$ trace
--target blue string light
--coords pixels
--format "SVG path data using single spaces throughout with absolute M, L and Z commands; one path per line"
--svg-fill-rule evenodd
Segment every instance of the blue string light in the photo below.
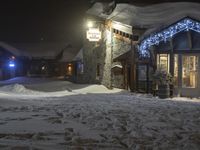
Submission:
M 169 27 L 162 31 L 151 35 L 143 40 L 139 46 L 139 53 L 141 57 L 150 57 L 150 55 L 149 51 L 150 47 L 154 45 L 158 45 L 159 43 L 163 41 L 165 42 L 170 38 L 171 38 L 176 34 L 183 31 L 187 31 L 192 30 L 196 32 L 200 33 L 200 23 L 189 18 L 185 18 L 179 22 Z

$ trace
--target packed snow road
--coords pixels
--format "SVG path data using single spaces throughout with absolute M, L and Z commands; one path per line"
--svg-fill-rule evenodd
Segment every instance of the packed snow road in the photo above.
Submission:
M 78 150 L 158 150 L 199 150 L 200 146 L 200 100 L 196 99 L 178 98 L 165 100 L 161 100 L 153 97 L 151 95 L 133 94 L 116 89 L 112 90 L 108 90 L 104 87 L 99 85 L 77 85 L 63 81 L 56 81 L 34 82 L 33 79 L 22 79 L 27 82 L 11 82 L 1 83 L 0 92 L 0 150 Z M 52 90 L 57 88 L 57 92 Z M 65 91 L 60 91 L 62 89 Z

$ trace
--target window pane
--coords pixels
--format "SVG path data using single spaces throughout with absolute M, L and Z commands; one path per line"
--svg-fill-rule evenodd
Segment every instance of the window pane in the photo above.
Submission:
M 178 55 L 175 55 L 174 58 L 174 85 L 177 86 L 178 86 Z
M 67 75 L 71 76 L 72 74 L 72 64 L 68 64 L 67 67 Z
M 158 58 L 158 64 L 157 64 L 159 69 L 169 72 L 169 55 L 167 54 L 158 54 L 157 60 Z
M 182 83 L 183 87 L 191 88 L 195 88 L 197 84 L 197 61 L 198 63 L 197 58 L 196 56 L 183 56 L 182 59 Z

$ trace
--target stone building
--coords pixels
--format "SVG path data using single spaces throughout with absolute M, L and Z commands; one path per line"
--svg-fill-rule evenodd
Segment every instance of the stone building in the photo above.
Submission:
M 92 20 L 94 24 L 93 28 L 98 28 L 102 34 L 102 38 L 97 42 L 91 42 L 85 38 L 84 43 L 83 57 L 84 59 L 84 69 L 85 81 L 92 83 L 99 83 L 104 85 L 110 88 L 114 87 L 121 88 L 128 88 L 126 78 L 124 75 L 127 70 L 124 69 L 124 65 L 128 65 L 125 62 L 120 60 L 120 56 L 126 53 L 131 51 L 132 43 L 131 39 L 132 37 L 132 31 L 128 28 L 124 27 L 124 31 L 120 31 L 111 27 L 111 21 L 107 19 L 108 15 L 111 11 L 115 5 L 113 4 L 109 6 L 104 3 L 96 3 L 87 13 L 87 21 Z M 96 14 L 102 14 L 99 16 Z
M 102 84 L 110 88 L 115 87 L 129 89 L 132 91 L 147 92 L 151 92 L 152 88 L 152 73 L 158 68 L 163 67 L 175 77 L 177 82 L 172 90 L 174 95 L 189 96 L 199 96 L 198 92 L 200 89 L 200 82 L 198 77 L 200 73 L 199 62 L 200 47 L 198 43 L 200 42 L 200 4 L 187 2 L 167 3 L 158 4 L 147 6 L 136 6 L 129 4 L 101 3 L 97 2 L 87 12 L 85 18 L 86 22 L 90 22 L 90 27 L 85 29 L 88 31 L 92 28 L 97 29 L 100 33 L 96 32 L 90 33 L 94 39 L 84 39 L 83 57 L 85 82 L 90 83 L 97 83 Z M 101 39 L 96 40 L 97 36 L 101 34 Z

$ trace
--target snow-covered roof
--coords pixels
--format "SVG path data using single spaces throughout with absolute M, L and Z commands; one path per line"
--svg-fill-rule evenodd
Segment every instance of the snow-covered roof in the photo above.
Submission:
M 65 47 L 69 45 L 68 43 L 64 42 L 35 42 L 31 43 L 15 43 L 11 44 L 13 45 L 19 49 L 20 49 L 20 51 L 28 53 L 30 57 L 35 58 L 39 58 L 54 59 Z
M 106 9 L 111 11 L 114 4 L 104 3 L 97 2 L 87 12 L 87 14 L 99 17 L 105 19 L 112 20 L 113 22 L 117 22 L 121 23 L 125 25 L 131 26 L 134 28 L 139 28 L 146 29 L 146 31 L 142 38 L 150 34 L 166 27 L 186 17 L 189 17 L 198 20 L 200 20 L 200 5 L 199 3 L 189 2 L 173 2 L 163 3 L 145 6 L 137 6 L 130 4 L 124 3 L 120 3 L 116 5 L 116 6 L 110 15 L 106 14 Z
M 115 6 L 115 2 L 114 1 L 109 3 L 101 2 L 96 2 L 86 13 L 89 15 L 95 16 L 103 19 L 106 19 L 108 16 L 112 11 Z
M 194 18 L 200 19 L 200 4 L 196 3 L 186 2 L 179 2 L 175 3 L 164 3 L 147 6 L 140 7 L 128 4 L 118 4 L 112 13 L 108 18 L 109 19 L 123 23 L 128 25 L 141 27 L 146 28 L 151 28 L 156 26 L 154 25 L 160 25 L 165 24 L 169 22 L 173 22 L 176 21 L 181 18 L 189 16 L 192 17 L 196 17 Z
M 73 61 L 78 52 L 77 49 L 71 46 L 66 47 L 63 51 L 62 56 L 60 60 L 62 62 L 69 62 Z
M 0 47 L 1 47 L 7 51 L 8 51 L 14 55 L 17 56 L 28 56 L 28 54 L 24 52 L 23 52 L 16 48 L 4 42 L 0 42 Z
M 165 27 L 171 24 L 176 22 L 181 19 L 185 17 L 190 17 L 195 19 L 200 20 L 200 4 L 198 3 L 184 2 L 177 2 L 175 3 L 164 3 L 147 6 L 139 7 L 141 6 L 136 6 L 128 4 L 117 4 L 116 8 L 114 10 L 107 18 L 108 19 L 122 23 L 128 25 L 135 27 L 142 28 L 146 28 L 147 30 L 148 31 L 144 34 L 147 35 L 157 30 Z
M 83 60 L 83 48 L 81 48 L 79 52 L 77 54 L 73 59 L 75 61 Z

